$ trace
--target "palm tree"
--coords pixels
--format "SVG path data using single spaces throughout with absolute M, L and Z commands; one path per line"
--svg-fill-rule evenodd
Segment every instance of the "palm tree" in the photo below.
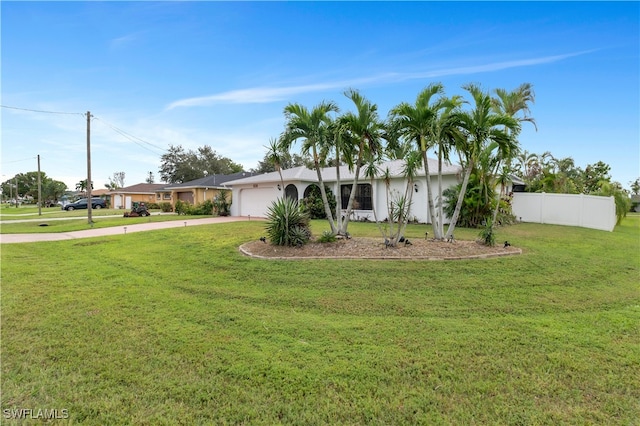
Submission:
M 438 194 L 437 196 L 439 237 L 444 235 L 443 199 L 442 176 L 442 169 L 443 161 L 451 161 L 449 156 L 451 148 L 455 146 L 457 142 L 462 136 L 459 129 L 455 114 L 464 103 L 464 99 L 457 95 L 450 98 L 443 98 L 443 108 L 434 124 L 434 132 L 438 150 Z
M 279 174 L 281 182 L 282 188 L 284 188 L 284 183 L 282 174 L 283 150 L 283 144 L 278 142 L 278 140 L 271 138 L 269 141 L 269 146 L 264 148 L 267 148 L 267 152 L 266 159 L 273 164 L 274 167 Z
M 445 106 L 442 98 L 431 104 L 431 100 L 434 95 L 442 95 L 444 92 L 443 84 L 437 83 L 430 85 L 419 94 L 414 105 L 406 103 L 402 103 L 391 110 L 391 114 L 394 119 L 400 120 L 400 126 L 402 134 L 407 138 L 416 142 L 418 147 L 422 154 L 422 160 L 425 173 L 429 214 L 432 224 L 435 239 L 441 239 L 442 237 L 436 216 L 432 192 L 429 166 L 427 156 L 427 151 L 432 147 L 435 137 L 434 133 L 435 125 L 438 115 L 438 111 Z
M 503 89 L 496 89 L 495 92 L 498 97 L 493 99 L 494 108 L 497 113 L 504 114 L 515 118 L 520 122 L 530 122 L 537 131 L 537 126 L 534 118 L 530 116 L 529 104 L 535 102 L 535 96 L 531 83 L 523 83 L 516 89 L 510 92 Z M 503 168 L 500 179 L 501 185 L 500 198 L 497 200 L 493 215 L 491 225 L 495 226 L 500 200 L 504 191 L 505 181 L 505 177 L 508 173 L 512 160 L 517 153 L 517 148 L 506 153 L 506 156 L 496 166 L 496 170 L 503 164 L 507 166 Z M 518 116 L 519 112 L 524 115 Z M 505 131 L 510 132 L 506 128 Z M 518 137 L 515 133 L 514 137 Z
M 381 151 L 381 142 L 384 126 L 378 115 L 377 106 L 369 101 L 356 90 L 350 89 L 344 93 L 354 104 L 356 108 L 356 113 L 348 112 L 341 117 L 341 121 L 352 138 L 354 143 L 350 148 L 353 148 L 355 156 L 355 168 L 354 177 L 344 219 L 339 233 L 346 234 L 348 225 L 354 202 L 359 178 L 360 170 L 364 162 L 373 159 L 375 162 L 380 157 Z
M 464 175 L 455 210 L 445 236 L 448 239 L 452 238 L 460 212 L 471 173 L 482 152 L 490 142 L 495 142 L 499 153 L 505 157 L 507 152 L 511 151 L 514 147 L 512 134 L 518 134 L 520 127 L 518 120 L 507 115 L 496 113 L 492 107 L 492 101 L 488 93 L 484 92 L 475 84 L 469 84 L 462 87 L 471 94 L 474 104 L 472 110 L 455 114 L 460 126 L 466 137 L 459 140 L 457 150 L 464 169 Z
M 302 139 L 302 154 L 307 155 L 311 152 L 315 170 L 316 170 L 325 212 L 333 234 L 339 232 L 335 224 L 326 193 L 324 182 L 322 176 L 321 169 L 324 164 L 324 158 L 320 155 L 324 145 L 329 135 L 328 126 L 330 122 L 330 113 L 339 111 L 338 106 L 333 102 L 329 101 L 325 101 L 316 106 L 310 111 L 305 107 L 299 104 L 289 104 L 284 109 L 285 118 L 287 119 L 286 128 L 281 138 L 283 148 L 289 149 L 295 141 Z

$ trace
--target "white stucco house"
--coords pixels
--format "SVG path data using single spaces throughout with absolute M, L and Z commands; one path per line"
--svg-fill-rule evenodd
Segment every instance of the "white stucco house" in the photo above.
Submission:
M 282 182 L 278 171 L 226 182 L 225 186 L 232 189 L 231 216 L 242 216 L 266 217 L 269 206 L 278 198 L 285 195 L 297 200 L 304 198 L 311 186 L 318 184 L 317 172 L 302 166 L 282 171 Z M 373 208 L 374 204 L 379 219 L 384 220 L 387 215 L 387 193 L 385 183 L 379 175 L 373 182 L 363 176 L 365 171 L 361 170 L 356 197 L 356 207 L 353 212 L 352 220 L 367 218 L 374 221 Z M 351 188 L 354 173 L 350 171 L 347 166 L 341 166 L 340 173 L 341 192 L 337 186 L 336 171 L 335 167 L 329 167 L 322 170 L 322 175 L 325 185 L 331 189 L 333 193 L 342 195 L 342 210 L 346 212 L 346 207 Z M 423 223 L 431 223 L 428 211 L 426 183 L 423 167 L 421 168 L 413 186 L 411 217 Z M 403 173 L 404 160 L 395 160 L 379 164 L 380 176 L 388 167 L 391 177 L 391 191 L 404 192 L 406 183 Z M 452 164 L 443 164 L 442 182 L 443 190 L 458 183 L 461 173 L 461 166 Z M 435 199 L 437 193 L 438 181 L 437 177 L 438 165 L 437 160 L 429 159 L 430 178 Z

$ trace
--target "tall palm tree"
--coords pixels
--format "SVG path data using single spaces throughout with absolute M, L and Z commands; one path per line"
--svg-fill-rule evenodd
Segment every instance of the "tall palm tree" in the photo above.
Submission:
M 326 215 L 330 225 L 332 234 L 336 234 L 338 231 L 332 215 L 326 192 L 321 170 L 324 165 L 324 158 L 320 155 L 329 136 L 329 132 L 328 127 L 331 120 L 329 113 L 339 111 L 338 106 L 334 102 L 328 101 L 324 101 L 315 107 L 310 111 L 305 107 L 299 104 L 295 103 L 287 105 L 284 109 L 285 117 L 287 121 L 285 130 L 281 138 L 284 147 L 289 149 L 294 142 L 301 139 L 302 141 L 302 153 L 306 155 L 311 154 L 317 175 L 324 207 Z
M 269 141 L 269 146 L 265 147 L 267 151 L 266 159 L 273 164 L 274 167 L 279 174 L 281 182 L 282 188 L 284 188 L 284 184 L 282 172 L 282 166 L 284 153 L 283 152 L 283 144 L 277 140 L 272 137 Z
M 504 114 L 515 118 L 520 122 L 527 122 L 532 123 L 537 132 L 537 126 L 534 118 L 530 116 L 530 111 L 529 104 L 535 103 L 535 95 L 531 83 L 524 83 L 514 90 L 510 91 L 500 88 L 495 90 L 497 97 L 492 100 L 494 108 L 497 113 Z M 514 150 L 507 152 L 505 157 L 496 165 L 496 169 L 503 167 L 502 173 L 499 174 L 501 183 L 500 198 L 497 200 L 492 219 L 492 226 L 495 226 L 500 200 L 504 191 L 505 181 L 505 177 L 508 173 L 509 167 L 513 158 L 517 155 L 518 147 Z M 505 129 L 508 133 L 510 130 Z
M 431 102 L 433 96 L 438 95 L 443 95 L 444 91 L 443 85 L 439 83 L 434 83 L 425 88 L 417 97 L 415 104 L 402 103 L 391 110 L 391 116 L 401 122 L 400 128 L 404 136 L 409 139 L 415 141 L 422 155 L 422 160 L 425 173 L 429 215 L 431 219 L 435 239 L 441 239 L 440 229 L 435 211 L 431 185 L 429 165 L 427 157 L 427 151 L 433 146 L 435 138 L 434 131 L 439 109 L 444 108 L 444 103 L 441 97 L 434 102 Z
M 356 90 L 350 89 L 344 93 L 354 104 L 356 108 L 356 112 L 348 112 L 343 115 L 341 119 L 346 129 L 353 138 L 354 145 L 350 147 L 354 149 L 355 159 L 355 171 L 350 194 L 344 219 L 339 233 L 346 234 L 348 225 L 353 207 L 359 179 L 360 170 L 363 164 L 371 158 L 375 161 L 379 158 L 382 151 L 381 146 L 381 142 L 384 126 L 378 115 L 377 106 L 369 101 Z
M 450 161 L 449 155 L 451 150 L 462 137 L 456 118 L 456 114 L 464 102 L 462 96 L 456 95 L 450 98 L 443 98 L 443 108 L 439 113 L 434 124 L 434 133 L 437 146 L 438 162 L 438 190 L 437 199 L 439 236 L 444 236 L 443 198 L 442 177 L 442 171 L 443 161 Z
M 490 95 L 482 90 L 476 84 L 469 84 L 462 87 L 471 94 L 473 101 L 473 107 L 470 111 L 466 111 L 456 114 L 460 126 L 466 137 L 460 140 L 457 148 L 464 170 L 464 175 L 455 210 L 445 236 L 447 239 L 452 238 L 460 212 L 471 173 L 483 151 L 489 143 L 496 142 L 498 151 L 503 154 L 513 148 L 513 139 L 511 134 L 518 134 L 520 127 L 518 120 L 505 114 L 496 113 L 492 106 L 492 101 Z

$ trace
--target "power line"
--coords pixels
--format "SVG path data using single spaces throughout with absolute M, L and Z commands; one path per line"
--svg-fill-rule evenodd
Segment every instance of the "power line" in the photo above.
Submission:
M 5 161 L 1 162 L 1 164 L 9 164 L 14 163 L 27 161 L 32 160 L 38 158 L 36 157 L 28 157 L 30 158 L 20 159 L 21 160 Z
M 150 151 L 156 153 L 140 143 L 141 142 L 154 148 L 161 151 L 165 152 L 166 149 L 146 141 L 140 138 L 130 134 L 123 130 L 103 120 L 96 116 L 95 119 L 100 121 L 117 133 L 135 143 L 142 148 Z
M 10 109 L 25 111 L 39 113 L 55 114 L 70 115 L 79 115 L 84 116 L 85 114 L 84 113 L 68 112 L 51 111 L 43 110 L 39 110 L 24 108 L 16 107 L 12 106 L 0 105 L 0 107 Z

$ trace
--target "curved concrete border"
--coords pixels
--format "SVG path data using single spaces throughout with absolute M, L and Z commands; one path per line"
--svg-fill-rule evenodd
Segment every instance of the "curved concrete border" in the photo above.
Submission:
M 245 246 L 248 242 L 239 247 L 239 251 L 246 256 L 259 259 L 270 260 L 316 260 L 320 259 L 343 260 L 390 260 L 413 261 L 419 260 L 434 261 L 470 260 L 473 259 L 485 259 L 499 257 L 522 255 L 522 249 L 516 248 L 513 252 L 481 254 L 477 255 L 440 257 L 434 256 L 393 257 L 391 256 L 367 256 L 363 257 L 353 256 L 309 256 L 301 257 L 267 256 L 255 255 L 248 250 Z

